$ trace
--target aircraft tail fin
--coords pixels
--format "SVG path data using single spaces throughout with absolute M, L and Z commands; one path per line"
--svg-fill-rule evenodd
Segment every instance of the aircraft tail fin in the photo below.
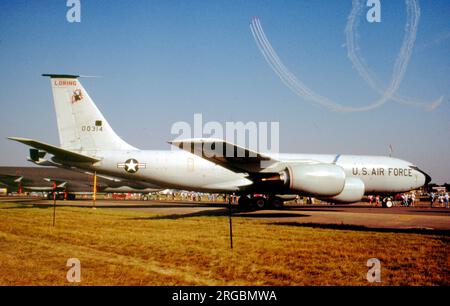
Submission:
M 59 134 L 60 144 L 63 149 L 75 151 L 119 150 L 129 150 L 136 149 L 120 138 L 113 130 L 79 81 L 79 76 L 74 75 L 43 74 L 43 76 L 50 77 Z

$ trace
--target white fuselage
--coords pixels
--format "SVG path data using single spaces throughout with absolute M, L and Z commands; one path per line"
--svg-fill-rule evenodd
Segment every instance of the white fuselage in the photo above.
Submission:
M 127 151 L 111 151 L 83 152 L 102 159 L 100 162 L 86 168 L 87 170 L 96 171 L 103 174 L 154 184 L 164 188 L 173 188 L 197 191 L 224 192 L 235 192 L 251 185 L 252 181 L 248 179 L 246 173 L 237 173 L 190 153 L 181 150 L 161 151 L 131 150 Z M 292 163 L 308 160 L 324 163 L 334 163 L 343 168 L 347 177 L 358 177 L 364 182 L 366 194 L 373 193 L 394 193 L 403 192 L 418 188 L 425 184 L 426 178 L 422 172 L 412 168 L 412 163 L 400 159 L 380 156 L 343 155 L 305 154 L 278 154 L 276 159 L 282 163 Z M 131 159 L 137 161 L 136 172 L 132 173 L 127 172 L 125 162 Z

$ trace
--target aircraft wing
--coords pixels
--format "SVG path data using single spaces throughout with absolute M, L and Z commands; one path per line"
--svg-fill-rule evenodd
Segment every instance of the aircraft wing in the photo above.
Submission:
M 44 151 L 53 155 L 59 160 L 67 161 L 72 162 L 82 162 L 95 163 L 101 160 L 93 157 L 92 157 L 79 153 L 64 149 L 48 144 L 30 139 L 14 137 L 8 137 L 8 139 L 19 142 L 34 148 L 40 150 Z
M 68 184 L 69 182 L 67 180 L 63 180 L 52 178 L 44 177 L 46 178 L 43 178 L 44 181 L 52 183 L 55 183 L 56 187 L 59 188 L 65 188 Z
M 16 185 L 23 181 L 23 176 L 19 176 L 3 174 L 0 174 L 0 183 L 4 184 L 2 185 L 11 186 Z
M 201 138 L 197 139 L 187 139 L 170 141 L 169 143 L 179 148 L 194 154 L 230 170 L 237 172 L 257 173 L 271 165 L 278 162 L 270 157 L 252 150 L 225 141 L 220 139 L 206 139 Z

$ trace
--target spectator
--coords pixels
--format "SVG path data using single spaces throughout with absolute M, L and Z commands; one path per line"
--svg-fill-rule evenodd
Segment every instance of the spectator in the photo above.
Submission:
M 376 206 L 379 206 L 380 204 L 380 197 L 378 194 L 375 199 L 376 199 Z
M 449 206 L 449 198 L 450 198 L 448 193 L 445 193 L 444 198 L 445 206 L 448 210 Z
M 408 198 L 406 194 L 402 194 L 402 206 L 406 206 L 404 207 L 408 206 Z
M 435 200 L 435 193 L 433 192 L 431 192 L 430 197 L 430 202 L 432 208 Z
M 411 206 L 415 206 L 415 202 L 416 198 L 415 193 L 412 193 L 411 196 L 411 203 L 410 201 L 411 205 Z

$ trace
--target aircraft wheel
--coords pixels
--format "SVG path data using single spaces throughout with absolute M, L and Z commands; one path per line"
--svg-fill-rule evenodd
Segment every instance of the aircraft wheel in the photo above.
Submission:
M 274 197 L 270 199 L 270 203 L 272 207 L 276 209 L 280 209 L 283 208 L 284 204 L 284 201 L 281 199 L 277 197 Z
M 393 207 L 393 203 L 391 199 L 389 198 L 385 198 L 387 199 L 384 199 L 383 203 L 383 207 L 388 208 L 389 208 Z
M 267 200 L 263 197 L 254 197 L 252 200 L 254 207 L 258 209 L 262 209 L 266 208 L 267 204 Z
M 250 200 L 248 196 L 246 195 L 241 195 L 238 200 L 238 203 L 241 208 L 246 208 L 250 206 Z

